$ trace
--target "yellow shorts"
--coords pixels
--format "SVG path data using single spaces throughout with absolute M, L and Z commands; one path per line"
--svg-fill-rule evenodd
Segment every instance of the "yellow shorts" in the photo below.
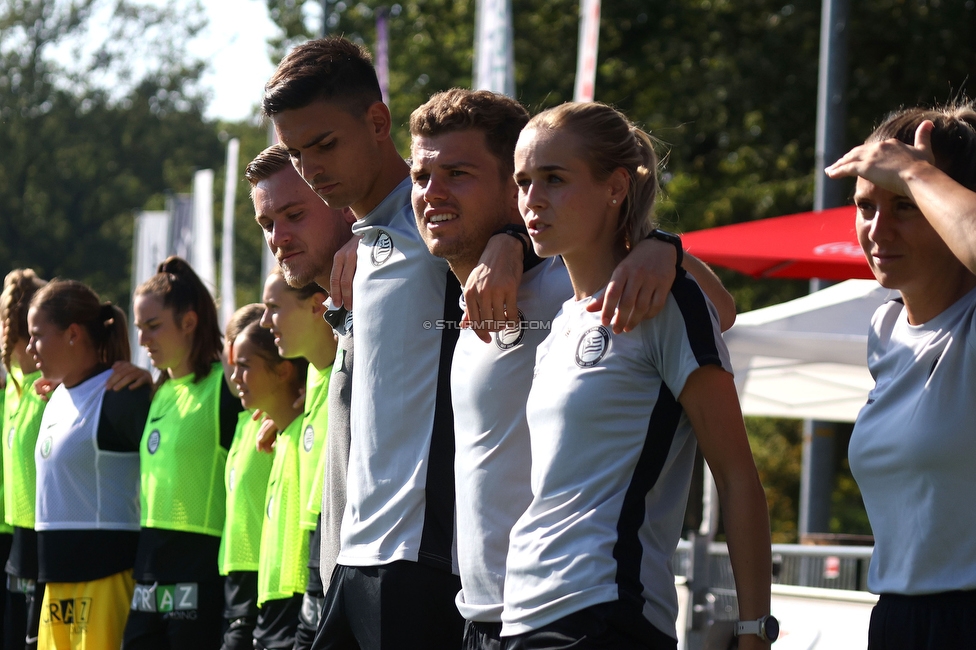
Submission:
M 78 583 L 47 583 L 41 608 L 37 650 L 118 650 L 121 646 L 135 583 L 130 569 L 98 580 Z

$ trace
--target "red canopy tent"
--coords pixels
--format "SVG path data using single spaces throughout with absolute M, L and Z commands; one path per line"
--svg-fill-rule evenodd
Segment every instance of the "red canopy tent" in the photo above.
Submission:
M 856 238 L 855 225 L 855 207 L 848 206 L 817 212 L 810 212 L 753 221 L 682 234 L 682 241 L 686 250 L 707 263 L 733 269 L 758 278 L 817 278 L 829 280 L 872 279 L 872 274 Z

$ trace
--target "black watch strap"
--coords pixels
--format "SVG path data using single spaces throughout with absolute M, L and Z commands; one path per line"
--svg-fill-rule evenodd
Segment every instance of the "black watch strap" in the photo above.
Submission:
M 646 239 L 654 239 L 668 243 L 674 246 L 676 250 L 676 267 L 681 268 L 684 254 L 681 240 L 679 235 L 659 229 L 654 229 L 647 235 Z
M 528 242 L 529 238 L 527 227 L 523 224 L 507 224 L 507 225 L 493 233 L 493 235 L 505 234 L 515 238 L 522 244 L 523 250 L 523 271 L 526 271 L 540 263 L 542 259 L 536 254 Z

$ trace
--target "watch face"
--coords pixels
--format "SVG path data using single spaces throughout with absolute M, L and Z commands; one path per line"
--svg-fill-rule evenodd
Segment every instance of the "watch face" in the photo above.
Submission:
M 764 627 L 764 637 L 771 642 L 777 641 L 780 631 L 779 621 L 774 617 L 770 615 L 765 619 L 763 627 Z

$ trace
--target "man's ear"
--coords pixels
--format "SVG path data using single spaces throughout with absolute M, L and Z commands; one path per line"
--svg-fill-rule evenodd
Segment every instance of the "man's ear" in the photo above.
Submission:
M 387 140 L 390 136 L 392 125 L 392 118 L 388 107 L 382 101 L 378 101 L 367 107 L 366 118 L 371 127 L 376 141 Z

